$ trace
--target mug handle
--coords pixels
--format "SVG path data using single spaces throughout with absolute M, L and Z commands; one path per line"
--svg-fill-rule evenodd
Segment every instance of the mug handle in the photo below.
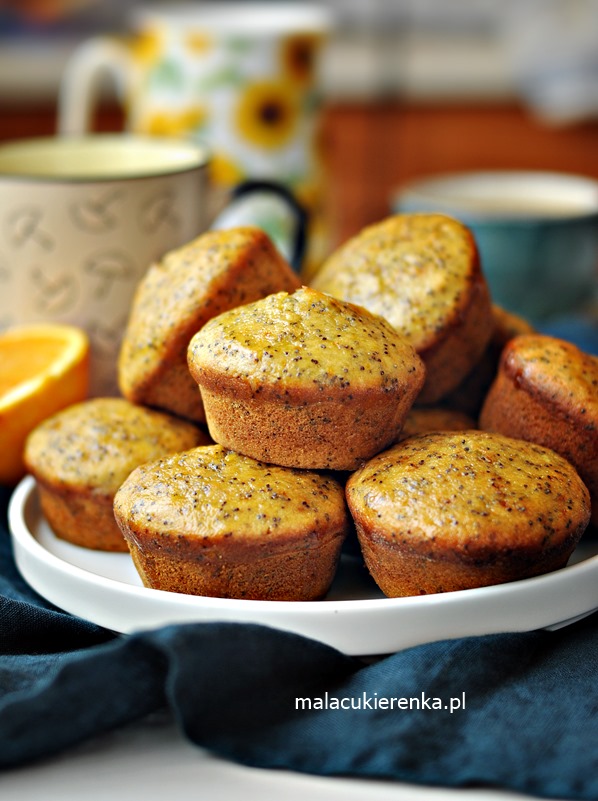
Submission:
M 90 131 L 92 116 L 101 87 L 101 79 L 107 76 L 113 80 L 120 103 L 126 96 L 128 83 L 130 79 L 131 62 L 127 46 L 117 39 L 108 37 L 95 37 L 86 41 L 76 49 L 66 65 L 59 87 L 57 129 L 58 135 L 82 135 Z
M 287 259 L 296 273 L 300 272 L 306 250 L 309 216 L 307 211 L 288 187 L 275 181 L 264 179 L 248 179 L 235 186 L 231 191 L 227 204 L 210 226 L 214 229 L 222 229 L 240 225 L 255 225 L 266 231 L 280 251 Z

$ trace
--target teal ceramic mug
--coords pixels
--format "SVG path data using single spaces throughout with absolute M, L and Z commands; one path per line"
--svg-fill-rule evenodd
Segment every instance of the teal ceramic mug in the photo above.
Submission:
M 482 264 L 494 302 L 537 323 L 578 312 L 595 297 L 598 283 L 598 181 L 587 177 L 550 172 L 532 171 L 487 171 L 429 177 L 402 187 L 393 198 L 393 210 L 397 212 L 442 212 L 458 218 L 472 230 L 479 247 Z

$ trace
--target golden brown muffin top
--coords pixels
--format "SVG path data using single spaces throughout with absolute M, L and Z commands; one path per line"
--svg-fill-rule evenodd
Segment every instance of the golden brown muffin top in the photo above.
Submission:
M 171 453 L 210 442 L 210 438 L 195 426 L 167 414 L 140 407 L 120 398 L 96 398 L 69 407 L 41 423 L 28 438 L 25 450 L 25 458 L 28 468 L 36 477 L 55 486 L 93 488 L 109 494 L 114 492 L 134 468 L 143 463 Z
M 161 261 L 152 266 L 146 278 L 152 287 L 144 295 L 145 306 L 141 316 L 145 318 L 151 307 L 152 317 L 147 323 L 156 328 L 162 320 L 167 327 L 172 325 L 172 319 L 179 319 L 203 311 L 204 306 L 209 314 L 212 304 L 221 302 L 217 294 L 223 292 L 237 293 L 239 289 L 238 285 L 227 286 L 230 269 L 252 272 L 253 262 L 263 257 L 269 261 L 273 275 L 272 286 L 277 289 L 285 277 L 292 288 L 298 287 L 299 280 L 288 265 L 276 250 L 267 235 L 260 229 L 247 226 L 221 230 L 208 231 L 184 246 L 167 253 Z M 243 304 L 245 299 L 242 294 L 235 301 Z
M 173 342 L 180 338 L 185 348 L 191 336 L 211 317 L 227 309 L 283 289 L 293 291 L 301 282 L 263 231 L 257 227 L 245 226 L 221 230 L 208 231 L 184 246 L 168 252 L 160 261 L 152 265 L 140 283 L 135 296 L 119 359 L 120 381 L 128 386 L 164 355 Z
M 140 467 L 133 472 L 118 491 L 114 504 L 117 519 L 125 520 L 132 537 L 137 532 L 158 533 L 162 536 L 176 538 L 184 536 L 208 545 L 215 540 L 226 540 L 228 548 L 248 540 L 263 539 L 266 546 L 269 538 L 289 536 L 289 542 L 304 538 L 306 547 L 320 534 L 336 528 L 337 534 L 349 524 L 342 485 L 334 479 L 315 472 L 267 465 L 216 445 L 192 449 Z
M 583 352 L 572 343 L 546 335 L 532 334 L 515 337 L 505 347 L 501 359 L 502 368 L 517 386 L 535 397 L 542 397 L 550 400 L 550 404 L 567 415 L 574 413 L 590 427 L 598 430 L 598 358 Z
M 189 348 L 189 366 L 200 387 L 211 373 L 226 374 L 227 380 L 240 381 L 251 386 L 254 393 L 267 387 L 293 389 L 314 394 L 325 391 L 338 391 L 347 396 L 355 389 L 375 388 L 384 392 L 396 391 L 397 385 L 411 375 L 417 383 L 426 370 L 411 345 L 383 319 L 358 306 L 338 300 L 304 286 L 292 294 L 280 292 L 261 300 L 226 312 L 211 320 L 192 339 Z
M 318 272 L 311 283 L 315 289 L 363 306 L 386 319 L 420 352 L 436 341 L 438 334 L 467 305 L 470 285 L 480 274 L 478 252 L 470 231 L 458 221 L 441 214 L 403 214 L 393 216 L 366 228 L 333 253 Z
M 588 524 L 590 503 L 587 489 L 572 466 L 564 459 L 547 448 L 501 435 L 478 431 L 432 433 L 411 437 L 375 457 L 349 478 L 346 491 L 349 507 L 373 532 L 373 536 L 425 553 L 439 550 L 483 558 L 485 554 L 515 546 L 521 549 L 537 547 L 539 543 L 552 546 Z

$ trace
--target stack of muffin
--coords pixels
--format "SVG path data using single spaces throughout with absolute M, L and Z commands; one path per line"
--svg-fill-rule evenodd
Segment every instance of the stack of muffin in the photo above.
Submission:
M 493 306 L 470 231 L 457 220 L 438 214 L 397 215 L 368 228 L 337 250 L 305 288 L 260 230 L 249 228 L 210 232 L 152 266 L 138 288 L 121 350 L 119 373 L 123 399 L 97 399 L 62 412 L 35 430 L 26 449 L 27 464 L 40 485 L 43 510 L 57 534 L 77 543 L 77 530 L 89 530 L 81 546 L 128 548 L 145 586 L 176 592 L 263 600 L 312 600 L 324 597 L 335 575 L 344 538 L 355 530 L 368 571 L 387 596 L 453 591 L 520 579 L 564 566 L 590 521 L 590 493 L 598 509 L 598 361 L 570 344 L 535 334 L 526 323 Z M 101 498 L 102 520 L 91 508 Z M 104 523 L 112 525 L 111 535 L 102 535 Z M 157 428 L 150 437 L 148 415 Z

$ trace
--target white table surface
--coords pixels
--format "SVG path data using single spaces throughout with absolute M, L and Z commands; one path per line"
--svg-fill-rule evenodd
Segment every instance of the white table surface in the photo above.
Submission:
M 494 790 L 433 788 L 386 781 L 320 777 L 281 771 L 248 768 L 213 756 L 186 741 L 166 714 L 158 714 L 138 723 L 83 744 L 56 757 L 0 774 L 0 798 L 10 801 L 76 801 L 188 801 L 360 801 L 452 801 L 457 798 L 469 801 L 516 801 L 532 797 Z

